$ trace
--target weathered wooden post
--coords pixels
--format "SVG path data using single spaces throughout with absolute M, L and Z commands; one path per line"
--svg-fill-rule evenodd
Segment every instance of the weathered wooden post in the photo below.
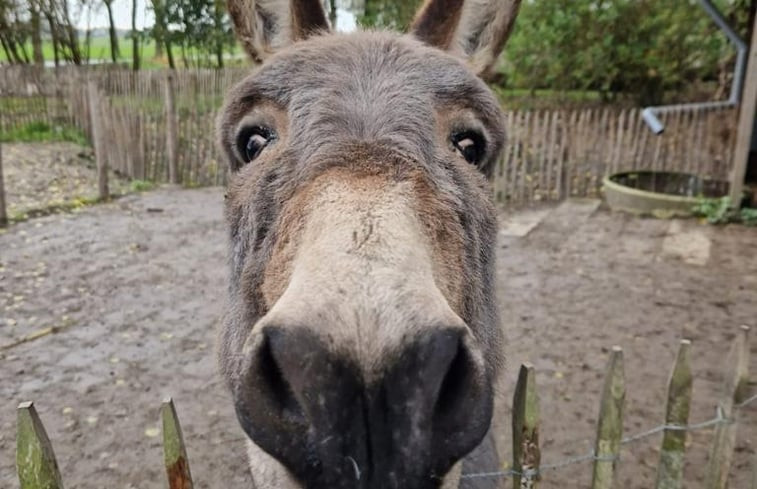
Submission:
M 618 346 L 613 346 L 605 377 L 600 407 L 595 448 L 595 459 L 593 469 L 592 489 L 608 489 L 612 487 L 615 477 L 623 428 L 623 418 L 625 395 L 624 366 L 622 349 Z
M 25 402 L 18 405 L 17 416 L 17 443 L 16 456 L 17 472 L 21 489 L 62 489 L 63 485 L 58 466 L 50 440 L 32 402 Z
M 87 84 L 90 112 L 91 134 L 94 150 L 96 162 L 98 178 L 98 195 L 101 200 L 107 200 L 109 196 L 108 179 L 108 164 L 106 152 L 104 151 L 102 137 L 102 115 L 100 103 L 100 94 L 94 81 L 90 79 Z
M 513 398 L 512 428 L 513 442 L 513 452 L 514 488 L 530 489 L 536 488 L 539 477 L 538 473 L 540 464 L 539 429 L 539 402 L 536 387 L 534 366 L 526 362 L 521 366 Z
M 734 405 L 744 400 L 749 375 L 748 371 L 749 349 L 749 326 L 742 325 L 732 345 L 725 367 L 723 391 L 717 407 L 719 415 L 726 421 L 716 426 L 708 464 L 706 489 L 726 489 L 727 481 L 735 447 L 736 425 L 734 417 L 735 413 Z
M 174 74 L 173 70 L 168 70 L 166 75 L 164 84 L 165 90 L 165 106 L 166 128 L 166 153 L 168 161 L 169 177 L 169 182 L 175 184 L 179 184 L 178 161 L 178 120 L 174 88 Z
M 7 227 L 8 223 L 5 198 L 4 183 L 2 161 L 2 143 L 0 143 L 0 227 Z
M 193 485 L 187 456 L 181 428 L 172 399 L 168 398 L 162 403 L 161 413 L 163 433 L 164 460 L 170 489 L 192 489 Z
M 682 487 L 682 482 L 686 436 L 685 428 L 688 424 L 692 392 L 692 375 L 690 365 L 690 340 L 681 340 L 676 360 L 671 373 L 668 388 L 665 424 L 669 426 L 677 426 L 683 429 L 665 429 L 661 448 L 657 479 L 657 489 L 676 489 Z
M 730 192 L 731 203 L 735 208 L 740 208 L 744 181 L 748 162 L 755 121 L 755 112 L 757 108 L 757 16 L 755 16 L 751 44 L 748 56 L 746 73 L 740 107 L 740 112 L 736 144 L 733 159 L 733 167 L 731 175 Z

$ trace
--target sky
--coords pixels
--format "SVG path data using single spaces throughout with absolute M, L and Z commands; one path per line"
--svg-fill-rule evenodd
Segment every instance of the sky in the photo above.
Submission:
M 74 2 L 70 0 L 72 7 L 72 13 L 77 27 L 83 30 L 88 28 L 108 28 L 107 12 L 102 2 L 93 2 L 99 7 L 88 14 L 87 10 L 81 11 Z M 113 5 L 114 19 L 117 29 L 131 30 L 131 0 L 114 0 Z M 154 17 L 149 7 L 149 0 L 137 0 L 137 28 L 141 29 L 154 23 Z M 351 31 L 356 29 L 356 18 L 350 11 L 339 8 L 337 18 L 337 29 L 341 31 Z
M 86 10 L 82 11 L 76 6 L 74 2 L 70 2 L 73 8 L 71 12 L 76 24 L 79 29 L 96 28 L 108 28 L 108 23 L 107 12 L 104 6 L 103 2 L 94 2 L 98 8 L 94 9 L 89 16 Z M 131 0 L 115 0 L 113 3 L 113 12 L 115 24 L 118 29 L 131 30 Z M 137 0 L 137 27 L 141 29 L 154 23 L 154 17 L 150 9 L 145 7 L 149 1 L 143 0 Z

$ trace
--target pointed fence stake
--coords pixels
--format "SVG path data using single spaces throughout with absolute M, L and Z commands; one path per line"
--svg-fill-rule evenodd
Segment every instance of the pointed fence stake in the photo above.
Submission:
M 49 438 L 32 402 L 24 402 L 19 405 L 17 411 L 17 442 L 16 457 L 17 471 L 21 489 L 62 489 L 63 485 L 55 455 Z
M 620 443 L 622 435 L 623 416 L 625 396 L 625 388 L 623 358 L 622 348 L 615 346 L 612 350 L 605 377 L 600 408 L 595 449 L 595 459 L 593 469 L 592 489 L 608 489 L 612 487 L 615 477 L 617 462 L 619 457 Z
M 193 485 L 182 432 L 180 425 L 172 399 L 169 398 L 163 401 L 161 412 L 163 431 L 164 460 L 170 489 L 192 489 Z
M 169 181 L 172 184 L 178 184 L 180 180 L 178 165 L 178 143 L 179 139 L 178 128 L 179 123 L 176 102 L 175 87 L 174 70 L 168 70 L 164 83 L 165 110 L 166 126 L 166 153 L 168 161 Z
M 749 348 L 749 326 L 742 325 L 733 343 L 726 363 L 722 396 L 717 407 L 719 415 L 727 421 L 716 426 L 710 453 L 707 475 L 706 489 L 726 489 L 728 477 L 735 446 L 736 429 L 734 405 L 742 401 L 745 396 L 749 375 L 748 370 Z
M 540 458 L 539 435 L 539 402 L 536 387 L 534 366 L 525 362 L 520 369 L 513 400 L 512 428 L 513 438 L 513 468 L 515 472 L 513 488 L 529 489 L 537 487 Z
M 90 119 L 92 143 L 94 150 L 97 170 L 98 186 L 98 198 L 106 201 L 109 197 L 108 173 L 109 165 L 108 156 L 104 146 L 103 133 L 104 128 L 101 103 L 102 97 L 96 84 L 92 79 L 87 82 L 87 89 L 90 111 Z
M 665 424 L 669 426 L 677 426 L 684 427 L 688 425 L 692 392 L 692 375 L 690 365 L 690 340 L 681 340 L 676 360 L 671 373 L 668 388 Z M 686 435 L 686 430 L 665 429 L 661 448 L 656 489 L 679 489 L 682 485 L 682 479 L 684 462 Z

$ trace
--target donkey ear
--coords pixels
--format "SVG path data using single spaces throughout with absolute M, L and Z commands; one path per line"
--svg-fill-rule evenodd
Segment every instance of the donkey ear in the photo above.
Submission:
M 411 27 L 411 33 L 426 43 L 464 56 L 476 73 L 485 78 L 495 64 L 511 32 L 522 0 L 427 0 L 418 13 Z
M 298 40 L 303 40 L 315 33 L 330 30 L 321 0 L 227 0 L 228 11 L 237 37 L 243 48 L 253 61 L 260 62 L 278 50 Z

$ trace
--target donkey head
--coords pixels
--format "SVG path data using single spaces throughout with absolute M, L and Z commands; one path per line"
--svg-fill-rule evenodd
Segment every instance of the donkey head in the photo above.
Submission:
M 431 0 L 421 9 L 408 36 L 382 32 L 330 34 L 320 0 L 230 0 L 229 9 L 238 37 L 249 55 L 263 65 L 231 90 L 219 119 L 219 139 L 232 171 L 226 199 L 226 217 L 230 232 L 230 287 L 219 352 L 220 367 L 233 395 L 238 419 L 249 437 L 253 476 L 259 488 L 391 488 L 416 489 L 452 487 L 461 459 L 481 442 L 490 426 L 495 381 L 501 364 L 502 339 L 494 299 L 494 249 L 496 219 L 487 182 L 504 141 L 500 105 L 479 76 L 493 65 L 511 28 L 519 0 Z

